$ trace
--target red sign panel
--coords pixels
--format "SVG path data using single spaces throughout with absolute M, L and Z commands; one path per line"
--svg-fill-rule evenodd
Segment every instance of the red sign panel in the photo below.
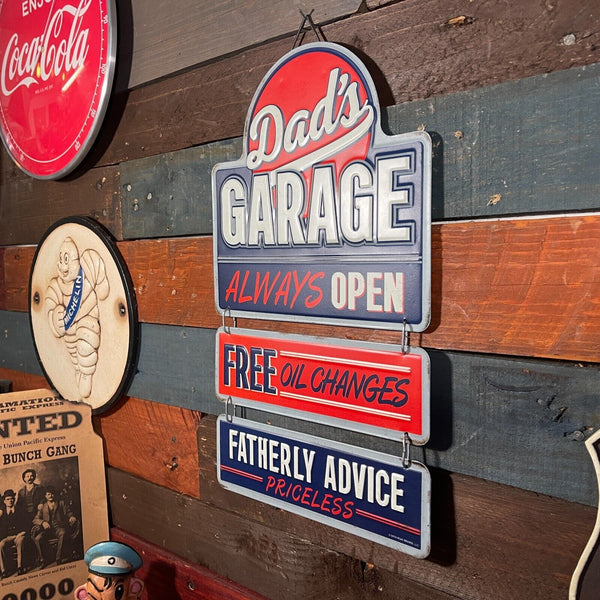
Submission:
M 421 348 L 410 348 L 404 354 L 399 346 L 342 340 L 289 335 L 284 338 L 275 334 L 239 329 L 219 329 L 217 333 L 216 375 L 217 379 L 217 394 L 224 399 L 232 398 L 237 403 L 384 437 L 390 437 L 390 431 L 409 433 L 414 444 L 425 444 L 429 437 L 429 356 Z
M 94 141 L 105 112 L 113 77 L 116 43 L 113 21 L 115 13 L 113 0 L 0 0 L 0 129 L 5 146 L 19 167 L 34 177 L 42 179 L 56 179 L 72 171 L 85 155 Z

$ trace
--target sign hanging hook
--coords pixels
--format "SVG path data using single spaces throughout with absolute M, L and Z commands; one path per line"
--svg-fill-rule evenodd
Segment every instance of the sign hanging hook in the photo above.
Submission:
M 228 395 L 226 402 L 226 416 L 227 422 L 231 423 L 235 414 L 235 406 L 233 403 L 232 397 Z
M 406 318 L 404 318 L 403 323 L 401 342 L 401 350 L 402 354 L 406 354 L 408 352 L 409 344 L 409 337 L 408 324 Z
M 411 462 L 410 457 L 410 453 L 411 441 L 409 435 L 405 431 L 402 443 L 402 455 L 401 459 L 403 468 L 407 469 L 410 468 Z
M 305 25 L 308 21 L 309 28 L 313 31 L 317 39 L 317 40 L 322 42 L 326 41 L 324 36 L 321 30 L 315 24 L 312 18 L 313 9 L 309 13 L 305 14 L 302 10 L 299 11 L 303 18 L 302 22 L 296 34 L 292 47 L 293 50 L 297 45 L 301 34 L 304 30 Z
M 226 323 L 225 319 L 227 313 L 227 317 L 231 315 L 231 310 L 228 306 L 222 314 L 222 327 L 226 334 L 230 334 L 231 332 L 230 328 Z M 236 328 L 237 326 L 237 317 L 233 317 L 233 327 Z

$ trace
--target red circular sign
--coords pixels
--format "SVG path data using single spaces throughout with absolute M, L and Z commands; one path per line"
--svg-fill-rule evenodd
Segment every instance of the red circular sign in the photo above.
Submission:
M 116 45 L 114 0 L 0 0 L 0 131 L 7 150 L 19 167 L 34 177 L 42 179 L 58 179 L 73 170 L 86 154 L 95 139 L 106 109 L 113 77 Z

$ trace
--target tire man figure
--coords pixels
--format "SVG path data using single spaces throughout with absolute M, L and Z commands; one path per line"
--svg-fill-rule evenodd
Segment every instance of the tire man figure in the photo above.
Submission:
M 58 276 L 53 278 L 48 286 L 45 300 L 50 328 L 55 338 L 63 338 L 75 369 L 77 388 L 83 401 L 91 395 L 93 376 L 95 372 L 98 359 L 98 349 L 100 345 L 100 316 L 98 302 L 107 298 L 110 291 L 104 261 L 94 249 L 86 249 L 81 254 L 72 238 L 68 237 L 62 242 L 57 263 Z
M 106 541 L 96 544 L 88 549 L 84 557 L 85 562 L 88 568 L 88 576 L 86 584 L 79 586 L 74 593 L 74 599 L 79 600 L 140 600 L 144 585 L 142 580 L 134 577 L 134 572 L 142 566 L 142 560 L 138 553 L 130 547 L 122 543 Z

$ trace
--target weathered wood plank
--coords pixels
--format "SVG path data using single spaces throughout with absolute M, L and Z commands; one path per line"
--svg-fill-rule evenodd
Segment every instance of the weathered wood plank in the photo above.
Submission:
M 177 600 L 259 600 L 265 597 L 243 587 L 228 579 L 222 578 L 205 568 L 188 562 L 154 544 L 149 543 L 138 536 L 134 536 L 119 528 L 111 528 L 111 539 L 128 544 L 141 553 L 145 564 L 137 573 L 144 579 L 148 592 L 153 591 L 149 598 L 165 599 L 173 597 L 173 593 L 178 593 Z M 371 564 L 331 552 L 324 554 L 330 568 L 332 581 L 328 587 L 329 597 L 347 600 L 364 600 L 375 597 L 379 600 L 396 600 L 400 598 L 414 600 L 455 600 L 450 595 L 376 568 Z M 298 582 L 299 587 L 306 586 L 313 576 L 307 573 L 306 580 Z M 274 596 L 273 600 L 279 600 L 282 596 Z M 260 543 L 264 545 L 266 541 L 261 538 Z M 307 599 L 316 597 L 312 595 Z
M 600 100 L 599 65 L 593 65 L 436 98 L 392 107 L 386 113 L 390 130 L 398 132 L 423 126 L 432 133 L 436 157 L 433 162 L 432 219 L 460 218 L 597 209 L 600 179 L 594 166 L 600 153 L 600 145 L 597 140 L 600 129 L 600 121 L 592 122 L 589 116 Z
M 38 362 L 30 329 L 28 314 L 16 312 L 0 311 L 0 367 L 39 376 L 43 375 L 42 370 Z
M 420 561 L 379 545 L 246 499 L 250 515 L 230 513 L 224 506 L 214 506 L 154 485 L 110 468 L 108 478 L 112 518 L 115 525 L 238 583 L 272 598 L 312 598 L 335 597 L 335 585 L 343 585 L 350 598 L 397 598 L 397 590 L 413 582 L 450 596 L 487 600 L 492 589 L 496 600 L 519 598 L 543 599 L 564 598 L 570 577 L 595 518 L 594 509 L 475 479 L 433 471 L 433 520 L 434 527 L 433 556 L 428 560 Z M 344 571 L 335 577 L 333 567 L 347 564 L 347 556 L 368 563 L 375 572 L 368 586 L 359 573 Z M 548 515 L 552 515 L 553 527 L 548 527 Z
M 31 268 L 36 249 L 36 246 L 13 246 L 2 249 L 2 254 L 3 258 L 0 264 L 1 276 L 3 279 L 2 291 L 0 291 L 0 309 L 4 309 L 22 311 L 28 311 L 28 294 L 29 280 Z
M 433 135 L 433 157 L 432 216 L 434 220 L 457 218 L 598 209 L 600 193 L 600 174 L 596 166 L 600 152 L 600 119 L 594 120 L 600 99 L 600 64 L 561 72 L 390 107 L 383 114 L 390 133 L 402 133 L 424 127 Z M 211 203 L 211 170 L 216 163 L 238 159 L 242 154 L 242 138 L 127 162 L 122 165 L 122 194 L 123 238 L 208 234 L 212 232 Z
M 223 578 L 200 566 L 192 564 L 165 550 L 154 544 L 149 543 L 140 537 L 134 536 L 121 529 L 111 528 L 111 540 L 126 544 L 135 549 L 143 557 L 143 566 L 136 572 L 136 576 L 144 580 L 147 598 L 161 599 L 196 600 L 264 600 L 263 596 Z
M 600 385 L 600 369 L 550 361 L 523 360 L 431 350 L 431 439 L 424 448 L 415 449 L 414 456 L 431 465 L 586 504 L 595 504 L 597 495 L 595 476 L 583 442 L 600 424 L 600 409 L 596 392 Z M 112 465 L 176 490 L 183 489 L 192 496 L 198 485 L 193 477 L 185 478 L 195 469 L 193 450 L 197 412 L 224 413 L 223 403 L 216 398 L 214 383 L 214 330 L 146 325 L 142 326 L 142 345 L 137 372 L 128 392 L 132 397 L 161 403 L 158 407 L 130 398 L 99 422 L 109 450 L 108 459 Z M 28 327 L 26 314 L 0 312 L 0 368 L 0 377 L 16 380 L 15 373 L 39 368 L 29 342 L 16 336 Z M 267 421 L 396 455 L 401 453 L 401 445 L 390 432 L 390 439 L 373 438 L 247 409 L 248 416 L 262 422 Z M 168 472 L 174 458 L 181 459 L 182 468 Z M 148 444 L 146 456 L 139 456 L 139 446 Z M 210 444 L 204 455 L 215 453 Z M 152 447 L 154 439 L 164 441 Z M 175 430 L 176 442 L 171 441 Z
M 5 271 L 5 262 L 4 257 L 5 249 L 0 246 L 0 309 L 4 309 L 6 306 Z
M 117 239 L 122 237 L 119 190 L 119 172 L 117 167 L 106 167 L 91 170 L 74 179 L 67 181 L 34 180 L 30 177 L 0 183 L 0 245 L 30 244 L 38 243 L 44 232 L 58 219 L 70 215 L 87 215 L 97 220 L 107 227 Z M 10 160 L 4 154 L 3 159 Z
M 592 505 L 596 500 L 597 491 L 593 468 L 585 449 L 584 440 L 600 426 L 600 410 L 595 393 L 600 383 L 600 369 L 528 360 L 524 361 L 466 354 L 431 351 L 431 440 L 424 448 L 415 449 L 414 454 L 430 465 Z M 165 353 L 155 351 L 165 366 L 170 355 L 169 367 L 157 367 L 149 381 L 132 384 L 137 393 L 150 400 L 204 410 L 216 414 L 224 412 L 224 406 L 214 399 L 213 370 L 208 371 L 203 387 L 197 372 L 203 370 L 201 357 L 189 359 L 199 353 L 208 360 L 213 357 L 213 343 L 198 347 L 191 335 L 177 347 L 168 343 L 168 336 L 162 334 Z M 392 433 L 389 439 L 372 438 L 262 413 L 246 411 L 252 418 L 330 437 L 396 455 L 402 452 Z M 125 457 L 135 451 L 137 443 L 134 437 L 115 436 L 114 430 L 103 430 L 108 447 L 115 443 L 119 448 L 109 464 L 132 473 Z M 154 456 L 139 462 L 149 480 L 172 488 L 165 480 L 177 478 L 179 474 L 159 473 L 160 479 L 155 479 L 157 466 Z M 198 432 L 206 447 L 202 452 L 206 457 L 215 455 L 213 425 L 206 432 L 203 421 Z M 192 429 L 181 427 L 177 439 L 183 448 L 190 448 Z M 135 419 L 126 418 L 128 399 L 122 412 L 123 428 L 132 432 L 136 426 Z M 176 368 L 180 382 L 166 385 L 160 381 L 169 377 L 170 368 Z M 159 428 L 149 436 L 164 437 L 162 423 L 146 422 L 149 429 Z M 185 403 L 185 395 L 182 389 L 197 388 L 192 405 Z M 160 455 L 160 465 L 171 458 Z M 178 408 L 176 413 L 170 420 L 181 419 Z M 187 423 L 194 417 L 185 416 Z
M 286 0 L 270 0 L 266 2 L 250 2 L 246 0 L 221 0 L 217 2 L 204 3 L 193 0 L 177 0 L 167 3 L 134 0 L 131 7 L 133 18 L 132 57 L 121 56 L 122 60 L 131 59 L 129 87 L 133 87 L 212 59 L 263 43 L 268 40 L 296 33 L 302 22 L 301 10 L 309 14 L 313 8 L 312 19 L 318 23 L 326 23 L 355 13 L 362 0 L 323 0 L 316 5 L 304 1 L 290 3 Z
M 120 402 L 110 412 L 94 418 L 95 430 L 105 439 L 105 451 L 107 463 L 117 468 L 181 493 L 197 497 L 199 493 L 199 479 L 196 431 L 201 415 L 196 412 L 130 397 Z
M 596 43 L 589 36 L 598 41 L 598 33 L 591 23 L 600 17 L 600 8 L 594 0 L 572 0 L 551 4 L 538 4 L 521 0 L 507 4 L 499 0 L 472 3 L 456 0 L 441 2 L 434 0 L 409 0 L 375 10 L 367 15 L 356 16 L 332 27 L 338 39 L 347 40 L 375 62 L 388 84 L 396 103 L 435 96 L 453 91 L 463 90 L 591 63 L 598 60 Z M 564 41 L 566 33 L 572 33 L 575 38 Z M 395 46 L 394 50 L 388 45 L 391 38 Z
M 121 204 L 124 238 L 135 238 L 171 237 L 177 235 L 195 235 L 212 233 L 212 207 L 211 176 L 212 168 L 219 162 L 240 158 L 242 147 L 241 138 L 205 145 L 148 158 L 129 161 L 121 165 Z
M 465 6 L 463 0 L 412 0 L 393 4 L 370 13 L 361 14 L 323 27 L 327 40 L 348 45 L 365 54 L 376 71 L 383 105 L 387 106 L 597 62 L 600 60 L 599 39 L 600 8 L 594 0 L 577 3 L 573 0 L 548 5 L 521 0 L 506 5 L 502 0 L 490 0 Z M 134 90 L 129 94 L 125 107 L 109 107 L 108 119 L 119 123 L 114 137 L 107 141 L 105 152 L 97 164 L 113 164 L 241 135 L 248 106 L 261 79 L 271 66 L 290 49 L 293 35 Z M 445 26 L 450 20 L 468 10 L 474 21 L 466 27 Z M 577 42 L 571 45 L 560 44 L 566 32 L 575 34 Z
M 0 377 L 4 380 L 11 382 L 11 389 L 6 391 L 23 391 L 37 389 L 48 388 L 49 384 L 43 376 L 33 374 L 18 370 L 10 369 L 4 367 L 0 367 Z
M 596 214 L 534 219 L 446 223 L 432 227 L 432 324 L 426 333 L 412 336 L 413 344 L 435 348 L 593 362 L 600 362 L 600 216 Z M 212 240 L 209 236 L 123 242 L 118 245 L 129 268 L 136 291 L 140 321 L 213 328 L 222 323 L 214 309 L 212 262 Z M 28 276 L 27 252 L 17 247 L 5 251 L 7 299 L 6 309 L 23 311 L 27 300 L 22 296 Z M 338 328 L 285 323 L 248 321 L 251 327 L 338 336 Z M 397 341 L 395 332 L 345 328 L 344 335 L 368 340 Z
M 575 7 L 575 0 L 570 0 L 549 6 L 520 0 L 507 6 L 499 0 L 469 5 L 468 25 L 461 27 L 448 25 L 452 19 L 465 13 L 463 0 L 417 2 L 410 0 L 381 8 L 323 27 L 328 40 L 348 45 L 367 56 L 380 88 L 382 104 L 386 106 L 598 62 L 600 45 L 598 38 L 599 8 L 595 0 L 586 0 Z M 290 48 L 293 37 L 266 44 L 137 89 L 129 94 L 122 92 L 113 96 L 101 133 L 87 165 L 109 165 L 241 135 L 248 106 L 262 76 Z M 2 148 L 1 159 L 3 186 L 16 179 L 28 181 Z M 128 78 L 129 70 L 125 57 L 119 61 L 119 70 Z M 125 6 L 125 20 L 132 20 L 130 7 Z M 574 33 L 567 43 L 561 43 L 566 33 Z M 132 34 L 120 36 L 130 45 Z

